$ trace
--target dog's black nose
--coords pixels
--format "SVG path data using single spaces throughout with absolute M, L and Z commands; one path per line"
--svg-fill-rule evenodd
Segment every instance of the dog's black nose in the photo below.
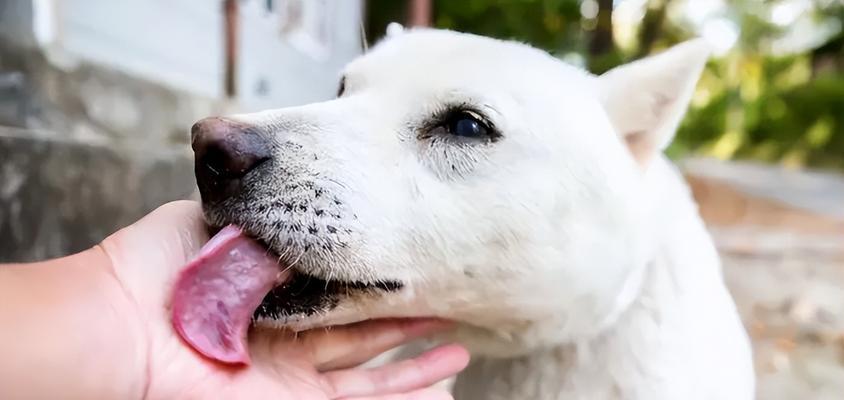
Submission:
M 255 128 L 245 124 L 217 117 L 209 117 L 201 120 L 194 124 L 191 130 L 192 147 L 195 154 L 195 173 L 200 193 L 204 202 L 216 202 L 229 197 L 236 193 L 240 186 L 241 179 L 263 162 L 270 158 L 270 149 L 267 142 Z

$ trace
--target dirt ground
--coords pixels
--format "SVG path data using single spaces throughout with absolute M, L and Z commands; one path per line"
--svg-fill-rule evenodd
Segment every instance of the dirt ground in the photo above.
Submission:
M 769 167 L 726 165 L 709 161 L 690 163 L 690 180 L 699 204 L 722 256 L 725 278 L 752 339 L 757 375 L 757 398 L 761 400 L 844 399 L 844 214 L 844 178 L 835 175 L 784 171 Z
M 844 236 L 821 236 L 778 233 L 749 229 L 731 232 L 713 231 L 722 253 L 726 281 L 736 301 L 744 322 L 752 338 L 758 381 L 758 400 L 822 399 L 844 399 Z M 753 242 L 766 241 L 764 247 Z

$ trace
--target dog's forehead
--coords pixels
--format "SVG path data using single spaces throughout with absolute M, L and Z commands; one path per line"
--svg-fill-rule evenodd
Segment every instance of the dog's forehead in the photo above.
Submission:
M 530 76 L 540 74 L 544 77 L 545 84 L 554 79 L 578 79 L 586 76 L 583 72 L 563 63 L 544 52 L 520 43 L 500 40 L 475 35 L 444 30 L 424 29 L 414 29 L 390 37 L 381 42 L 368 53 L 349 64 L 344 72 L 351 79 L 365 80 L 364 84 L 374 84 L 378 81 L 412 83 L 418 81 L 431 85 L 436 82 L 453 85 L 462 81 L 473 82 L 494 80 L 499 86 L 508 83 L 523 85 L 532 80 Z

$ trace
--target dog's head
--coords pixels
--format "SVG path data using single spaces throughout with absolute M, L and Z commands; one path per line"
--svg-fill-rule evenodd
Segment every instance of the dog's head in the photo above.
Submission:
M 233 223 L 264 243 L 279 256 L 281 266 L 295 271 L 294 281 L 270 293 L 256 313 L 259 323 L 303 328 L 381 317 L 436 316 L 454 320 L 476 340 L 510 341 L 509 352 L 592 334 L 609 324 L 625 303 L 651 254 L 648 194 L 643 189 L 644 172 L 670 139 L 686 107 L 708 53 L 702 42 L 688 42 L 657 56 L 595 76 L 525 45 L 447 31 L 416 30 L 394 34 L 345 68 L 336 99 L 304 106 L 203 120 L 194 127 L 197 176 L 208 221 L 217 226 Z

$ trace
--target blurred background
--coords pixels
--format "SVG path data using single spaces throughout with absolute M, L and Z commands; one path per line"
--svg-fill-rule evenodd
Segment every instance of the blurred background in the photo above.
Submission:
M 754 342 L 760 399 L 844 399 L 844 65 L 844 0 L 130 0 L 0 0 L 0 262 L 37 260 L 82 250 L 166 201 L 196 196 L 187 128 L 203 116 L 297 105 L 334 97 L 340 68 L 382 37 L 388 23 L 394 21 L 410 26 L 433 26 L 522 41 L 547 50 L 564 61 L 599 73 L 693 37 L 705 37 L 717 51 L 700 81 L 687 116 L 669 152 L 685 172 L 724 260 L 726 279 Z

